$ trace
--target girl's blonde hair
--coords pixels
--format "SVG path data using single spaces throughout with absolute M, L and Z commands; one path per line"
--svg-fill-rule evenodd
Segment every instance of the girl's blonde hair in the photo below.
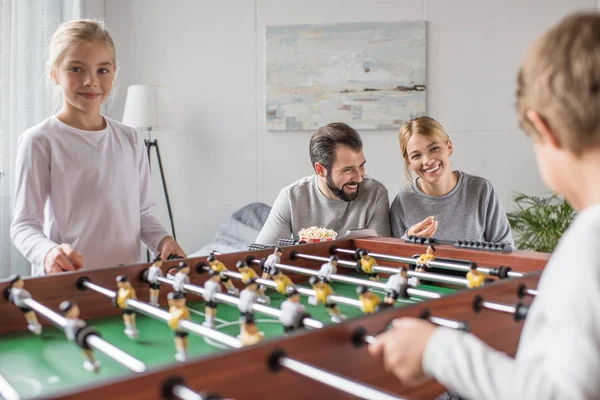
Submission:
M 449 137 L 441 124 L 432 118 L 425 116 L 422 117 L 414 118 L 403 125 L 399 131 L 399 140 L 401 153 L 405 161 L 405 171 L 407 180 L 409 183 L 412 179 L 410 170 L 409 161 L 407 150 L 407 145 L 409 140 L 413 135 L 418 134 L 430 139 L 437 143 L 446 143 L 449 141 Z
M 116 69 L 116 52 L 113 40 L 103 21 L 99 21 L 88 19 L 80 19 L 66 22 L 60 25 L 52 37 L 49 47 L 49 56 L 46 65 L 46 74 L 48 81 L 53 93 L 53 101 L 56 105 L 60 103 L 61 92 L 54 79 L 54 73 L 63 59 L 65 53 L 68 48 L 79 43 L 89 41 L 97 41 L 102 43 L 109 47 L 113 53 L 113 63 Z

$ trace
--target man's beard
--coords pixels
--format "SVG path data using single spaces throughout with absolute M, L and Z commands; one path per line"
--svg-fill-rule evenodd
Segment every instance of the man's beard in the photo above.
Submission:
M 355 200 L 359 192 L 360 184 L 356 182 L 349 182 L 345 184 L 340 188 L 336 187 L 330 175 L 326 176 L 326 183 L 329 189 L 333 195 L 337 197 L 341 200 L 348 202 Z M 344 186 L 350 185 L 354 185 L 355 183 L 357 186 L 356 192 L 348 194 L 344 191 Z

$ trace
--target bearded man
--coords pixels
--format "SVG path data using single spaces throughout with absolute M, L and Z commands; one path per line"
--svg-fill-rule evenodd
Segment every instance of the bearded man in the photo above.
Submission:
M 343 123 L 332 123 L 318 129 L 311 137 L 309 146 L 311 162 L 316 173 L 303 178 L 284 188 L 275 201 L 269 216 L 257 238 L 255 243 L 266 244 L 276 244 L 280 238 L 293 238 L 297 240 L 299 230 L 315 226 L 331 229 L 342 235 L 348 230 L 368 228 L 374 229 L 378 236 L 390 236 L 389 207 L 388 191 L 381 183 L 365 175 L 365 159 L 362 148 L 362 141 L 356 130 Z

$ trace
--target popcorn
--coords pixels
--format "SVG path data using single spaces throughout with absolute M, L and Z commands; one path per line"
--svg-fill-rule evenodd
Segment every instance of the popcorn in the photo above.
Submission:
M 300 240 L 309 243 L 315 243 L 323 241 L 330 241 L 335 240 L 337 236 L 337 232 L 331 229 L 324 228 L 320 228 L 316 226 L 311 227 L 302 229 L 298 233 Z

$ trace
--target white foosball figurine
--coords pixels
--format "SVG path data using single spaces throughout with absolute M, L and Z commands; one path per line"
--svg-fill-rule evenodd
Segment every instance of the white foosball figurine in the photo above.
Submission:
M 27 328 L 36 335 L 40 335 L 42 331 L 42 327 L 37 318 L 37 314 L 25 304 L 25 300 L 32 298 L 31 294 L 24 288 L 24 281 L 20 275 L 14 275 L 10 279 L 9 300 L 16 306 L 21 309 L 28 324 Z

